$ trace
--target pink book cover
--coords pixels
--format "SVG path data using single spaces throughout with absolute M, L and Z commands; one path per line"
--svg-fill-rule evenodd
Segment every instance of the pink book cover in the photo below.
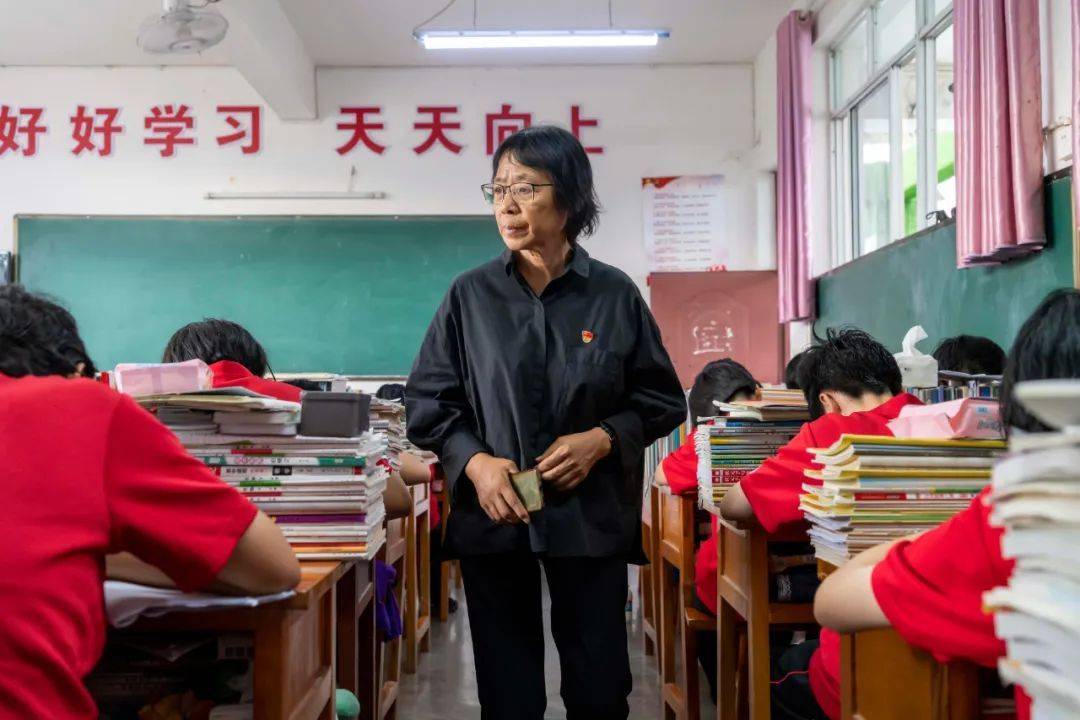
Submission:
M 1000 439 L 1003 435 L 1000 406 L 996 400 L 967 398 L 947 402 L 921 406 L 911 405 L 904 407 L 898 417 L 887 424 L 895 437 L 945 439 Z

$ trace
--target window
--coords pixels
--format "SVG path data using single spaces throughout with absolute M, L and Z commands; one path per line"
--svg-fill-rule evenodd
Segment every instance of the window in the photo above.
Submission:
M 832 126 L 830 130 L 833 260 L 835 266 L 927 227 L 929 214 L 955 208 L 951 2 L 947 0 L 878 0 L 858 18 L 831 48 Z

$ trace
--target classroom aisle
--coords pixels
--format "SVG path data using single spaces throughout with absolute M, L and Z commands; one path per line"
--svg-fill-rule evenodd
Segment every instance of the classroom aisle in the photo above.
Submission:
M 422 656 L 419 672 L 415 675 L 404 675 L 399 702 L 398 717 L 414 720 L 467 720 L 480 717 L 472 655 L 472 648 L 463 591 L 455 590 L 455 597 L 459 603 L 458 611 L 445 623 L 432 623 L 432 651 Z M 644 656 L 639 605 L 636 598 L 637 569 L 631 565 L 631 584 L 635 589 L 635 611 L 628 623 L 628 630 L 633 689 L 630 699 L 630 720 L 654 720 L 660 716 L 660 697 L 657 658 Z M 545 583 L 544 603 L 546 646 L 545 662 L 548 697 L 547 720 L 559 720 L 566 717 L 559 693 L 559 670 L 557 653 L 547 625 L 550 602 L 547 596 Z M 702 703 L 702 718 L 715 717 L 715 708 L 706 696 Z

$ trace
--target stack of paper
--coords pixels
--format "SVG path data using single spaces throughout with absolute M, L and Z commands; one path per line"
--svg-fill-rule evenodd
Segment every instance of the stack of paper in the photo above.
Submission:
M 723 415 L 699 424 L 695 437 L 698 466 L 698 485 L 700 502 L 705 506 L 718 504 L 731 486 L 756 469 L 795 436 L 809 417 L 805 401 L 793 396 L 781 401 L 752 401 L 730 404 L 715 403 Z
M 371 428 L 373 432 L 385 435 L 388 445 L 390 461 L 395 468 L 400 467 L 398 459 L 401 453 L 408 452 L 430 462 L 434 462 L 437 458 L 432 452 L 420 450 L 407 439 L 407 424 L 404 404 L 395 401 L 381 399 L 373 397 L 371 403 Z
M 226 482 L 235 487 L 277 522 L 300 559 L 372 558 L 383 542 L 385 510 L 382 497 L 389 472 L 377 462 L 387 453 L 385 439 L 370 433 L 354 438 L 326 438 L 297 436 L 301 405 L 232 389 L 228 392 L 165 395 L 139 398 L 140 403 L 156 411 L 159 418 L 176 433 L 190 454 L 203 461 Z
M 985 440 L 953 440 L 844 435 L 829 448 L 810 450 L 821 470 L 807 470 L 800 506 L 811 527 L 809 532 L 817 557 L 837 565 L 873 545 L 936 527 L 969 505 L 972 499 L 989 483 L 992 465 L 1005 448 L 1004 442 Z
M 1049 425 L 1066 428 L 1062 431 L 1027 435 L 1013 434 L 1009 457 L 994 468 L 991 523 L 1005 527 L 1002 554 L 1017 561 L 1007 586 L 994 589 L 984 596 L 985 605 L 995 611 L 996 634 L 1007 642 L 1007 657 L 1001 661 L 1000 672 L 1006 680 L 1020 684 L 1034 700 L 1034 718 L 1049 719 L 1080 718 L 1080 509 L 1080 380 L 1018 384 L 1015 396 L 1033 413 Z
M 910 388 L 909 392 L 915 395 L 926 404 L 930 404 L 953 401 L 968 398 L 999 399 L 1002 379 L 1000 375 L 969 374 L 953 371 L 938 371 L 939 380 L 938 387 L 924 388 Z

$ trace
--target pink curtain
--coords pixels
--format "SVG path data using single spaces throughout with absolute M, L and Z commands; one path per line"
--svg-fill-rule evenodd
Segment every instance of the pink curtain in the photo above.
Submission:
M 1042 152 L 1043 148 L 1038 0 L 954 0 L 956 163 L 957 195 L 957 254 L 959 267 L 1001 262 L 1040 250 L 1045 245 Z
M 812 20 L 793 11 L 780 24 L 777 31 L 777 67 L 778 159 L 776 200 L 778 276 L 779 284 L 779 319 L 781 323 L 812 318 L 814 314 L 814 290 L 811 274 L 809 228 L 811 137 L 811 100 L 810 71 Z

